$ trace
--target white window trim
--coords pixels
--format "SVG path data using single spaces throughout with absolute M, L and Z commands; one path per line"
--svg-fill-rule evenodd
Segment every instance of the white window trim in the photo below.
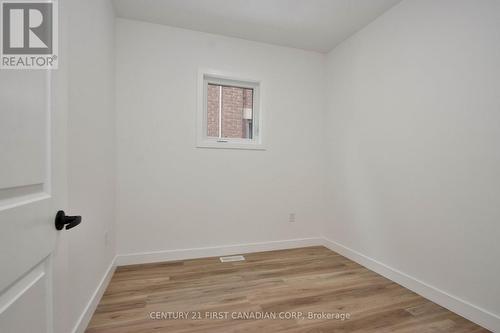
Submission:
M 197 143 L 196 147 L 201 148 L 238 149 L 262 150 L 266 149 L 263 143 L 263 110 L 262 81 L 253 79 L 247 79 L 246 76 L 232 73 L 225 73 L 218 71 L 204 69 L 200 69 L 198 73 L 197 106 Z M 206 83 L 206 77 L 209 77 L 209 82 L 216 83 L 221 83 L 226 80 L 234 81 L 235 86 L 246 87 L 254 89 L 254 102 L 253 106 L 254 118 L 254 134 L 252 139 L 224 138 L 222 139 L 206 136 L 207 122 Z M 221 82 L 216 81 L 221 79 Z

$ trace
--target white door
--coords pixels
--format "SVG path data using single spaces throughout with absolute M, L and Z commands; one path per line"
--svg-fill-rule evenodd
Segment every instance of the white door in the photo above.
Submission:
M 54 120 L 56 108 L 52 107 L 54 89 L 50 71 L 42 70 L 0 70 L 0 333 L 48 333 L 53 331 L 51 263 L 51 256 L 55 246 L 57 231 L 54 226 L 54 219 L 61 202 L 59 172 L 54 172 L 54 162 L 59 156 L 53 156 L 52 152 L 60 150 L 58 146 L 65 138 L 55 133 L 65 133 Z

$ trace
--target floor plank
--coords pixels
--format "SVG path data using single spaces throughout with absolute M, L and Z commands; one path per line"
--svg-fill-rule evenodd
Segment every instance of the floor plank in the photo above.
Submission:
M 246 261 L 221 263 L 216 257 L 163 263 L 124 266 L 117 269 L 85 333 L 159 333 L 264 332 L 310 333 L 319 332 L 396 332 L 400 333 L 417 332 L 430 333 L 489 332 L 481 327 L 324 247 L 305 248 L 245 254 Z M 177 318 L 180 312 L 186 313 L 189 318 Z M 150 314 L 159 315 L 161 319 L 152 319 Z

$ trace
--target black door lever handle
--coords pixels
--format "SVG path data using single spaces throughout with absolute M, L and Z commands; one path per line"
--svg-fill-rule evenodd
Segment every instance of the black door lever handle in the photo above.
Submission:
M 62 230 L 66 224 L 65 230 L 66 229 L 67 230 L 72 228 L 80 224 L 82 220 L 81 216 L 66 216 L 64 211 L 61 210 L 57 212 L 55 220 L 55 226 L 57 230 Z

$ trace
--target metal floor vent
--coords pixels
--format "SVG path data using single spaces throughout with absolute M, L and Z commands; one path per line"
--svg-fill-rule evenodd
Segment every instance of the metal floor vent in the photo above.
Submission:
M 241 261 L 245 261 L 245 260 L 244 256 L 240 255 L 236 255 L 238 256 L 231 256 L 221 257 L 219 258 L 221 262 L 230 262 Z

